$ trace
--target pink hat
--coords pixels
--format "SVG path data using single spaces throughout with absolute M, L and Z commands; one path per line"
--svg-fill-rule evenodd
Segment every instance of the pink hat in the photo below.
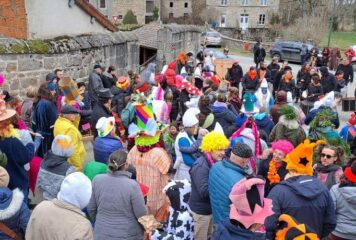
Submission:
M 244 178 L 236 183 L 232 189 L 230 193 L 229 197 L 232 203 L 230 206 L 230 218 L 239 222 L 247 229 L 249 229 L 251 225 L 257 223 L 264 224 L 266 218 L 274 213 L 272 210 L 272 200 L 264 197 L 264 193 L 265 181 L 261 179 L 257 178 L 252 178 L 248 179 Z
M 294 148 L 294 146 L 290 141 L 286 140 L 277 140 L 272 143 L 272 150 L 278 150 L 282 151 L 285 155 L 289 154 Z

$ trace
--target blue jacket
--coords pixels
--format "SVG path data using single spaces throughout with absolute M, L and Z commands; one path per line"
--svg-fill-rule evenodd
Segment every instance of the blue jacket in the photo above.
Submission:
M 268 196 L 273 202 L 273 210 L 275 214 L 266 219 L 265 223 L 268 239 L 274 239 L 274 235 L 277 227 L 277 219 L 282 214 L 287 214 L 293 217 L 298 222 L 307 224 L 311 228 L 318 234 L 319 238 L 323 238 L 333 231 L 336 225 L 336 218 L 332 199 L 328 190 L 317 178 L 309 176 L 296 176 L 283 181 L 272 189 Z
M 197 214 L 202 215 L 209 215 L 212 213 L 209 195 L 208 185 L 209 173 L 211 167 L 207 161 L 207 160 L 204 155 L 197 159 L 190 170 L 191 184 L 191 192 L 189 202 L 189 206 L 192 211 Z
M 311 111 L 308 113 L 304 122 L 306 125 L 310 125 L 309 124 L 316 116 L 318 112 L 324 109 L 325 109 L 329 108 L 327 107 L 322 106 L 317 109 L 315 109 Z M 336 129 L 339 128 L 340 123 L 339 120 L 338 113 L 333 111 L 331 111 L 335 114 L 335 118 L 332 122 L 335 126 Z
M 111 153 L 112 153 L 117 150 L 123 149 L 123 146 L 120 140 L 110 135 L 108 135 L 104 137 L 99 137 L 95 138 L 94 144 L 93 149 L 94 147 L 94 155 L 95 161 L 100 162 L 107 164 L 108 159 Z
M 27 149 L 20 141 L 20 140 L 16 138 L 11 137 L 1 140 L 0 141 L 0 149 L 7 157 L 7 162 L 6 169 L 10 177 L 10 181 L 8 187 L 11 189 L 19 188 L 20 190 L 24 190 L 24 192 L 28 192 L 29 182 L 28 172 L 24 169 L 24 165 L 28 163 L 31 159 Z
M 235 127 L 235 124 L 237 116 L 230 110 L 226 107 L 220 106 L 212 106 L 212 113 L 213 113 L 216 120 L 222 127 L 224 131 L 225 135 L 229 135 L 233 134 L 229 132 L 233 131 L 231 129 L 231 127 Z
M 217 228 L 214 232 L 213 235 L 212 240 L 265 240 L 265 234 L 260 232 L 252 232 L 248 230 L 244 229 L 241 228 L 231 223 L 230 219 L 227 219 L 220 223 Z
M 12 191 L 8 188 L 0 188 L 0 222 L 4 223 L 7 227 L 14 231 L 23 235 L 24 237 L 26 230 L 27 226 L 31 213 L 27 206 L 24 202 L 24 195 L 18 188 Z M 2 232 L 0 232 L 0 239 L 4 239 L 8 240 L 13 239 L 6 235 Z
M 260 131 L 263 130 L 267 135 L 268 137 L 274 126 L 274 124 L 272 120 L 270 119 L 266 113 L 262 113 L 260 114 L 256 114 L 254 115 L 255 121 L 257 126 Z
M 346 124 L 348 125 L 346 125 L 340 130 L 339 135 L 342 139 L 344 141 L 350 144 L 351 143 L 353 138 L 354 138 L 350 132 L 349 130 L 350 126 L 350 125 Z M 356 126 L 352 126 L 353 130 L 356 130 Z
M 231 200 L 230 202 L 229 195 L 233 186 L 244 177 L 248 174 L 239 166 L 229 160 L 225 159 L 213 165 L 210 171 L 209 176 L 208 186 L 210 197 L 211 207 L 212 207 L 214 223 L 218 223 L 229 218 Z

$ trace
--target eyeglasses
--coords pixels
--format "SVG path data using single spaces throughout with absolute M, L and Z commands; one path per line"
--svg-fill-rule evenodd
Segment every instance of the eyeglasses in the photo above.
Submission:
M 329 159 L 334 157 L 336 156 L 332 156 L 327 154 L 321 153 L 321 158 L 327 157 L 325 158 Z

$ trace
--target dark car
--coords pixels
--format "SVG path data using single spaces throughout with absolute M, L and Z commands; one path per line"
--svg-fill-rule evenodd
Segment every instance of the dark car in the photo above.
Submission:
M 296 62 L 300 63 L 301 62 L 301 58 L 300 54 L 303 42 L 285 41 L 278 41 L 276 42 L 275 42 L 270 51 L 270 55 L 272 58 L 275 57 L 279 59 L 280 61 L 284 61 L 286 60 L 292 62 Z M 321 65 L 321 52 L 319 49 L 319 53 L 317 59 L 317 66 Z M 306 43 L 307 46 L 309 51 L 313 48 L 313 45 Z M 310 56 L 309 57 L 308 55 L 307 60 L 309 60 Z

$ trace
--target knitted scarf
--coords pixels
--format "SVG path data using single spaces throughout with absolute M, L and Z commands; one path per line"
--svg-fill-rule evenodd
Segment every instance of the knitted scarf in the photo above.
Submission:
M 339 166 L 334 164 L 327 166 L 322 165 L 320 162 L 318 162 L 315 170 L 318 172 L 324 173 L 328 173 L 327 179 L 325 183 L 325 184 L 328 188 L 329 189 L 334 185 L 336 184 L 335 172 L 341 167 Z
M 258 129 L 256 124 L 251 118 L 247 119 L 239 129 L 233 133 L 229 140 L 231 141 L 233 139 L 241 136 L 241 132 L 245 129 L 247 124 L 251 124 L 252 128 L 252 131 L 255 138 L 255 156 L 258 158 L 260 158 L 262 154 L 262 149 L 261 145 L 260 140 Z

